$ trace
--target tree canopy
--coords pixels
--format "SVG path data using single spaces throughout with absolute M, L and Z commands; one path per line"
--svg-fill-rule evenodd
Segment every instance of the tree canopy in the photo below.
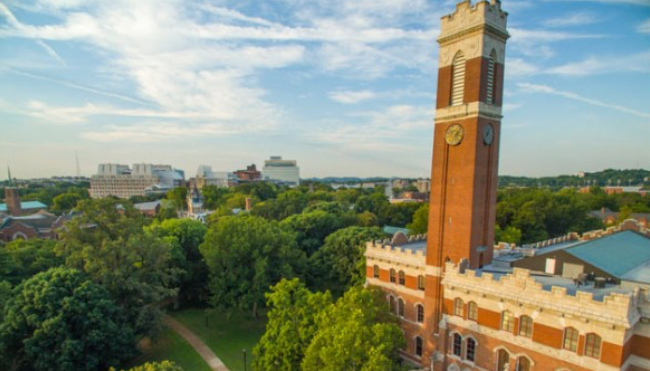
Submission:
M 12 355 L 12 367 L 18 370 L 32 370 L 55 371 L 80 370 L 94 371 L 104 369 L 118 364 L 134 355 L 134 336 L 126 322 L 126 318 L 120 307 L 115 304 L 107 290 L 93 282 L 77 269 L 53 268 L 29 279 L 19 286 L 15 296 L 6 304 L 4 321 L 0 326 L 0 354 Z

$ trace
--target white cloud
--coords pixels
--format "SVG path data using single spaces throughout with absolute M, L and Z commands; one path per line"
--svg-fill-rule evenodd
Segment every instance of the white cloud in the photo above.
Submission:
M 638 25 L 637 30 L 639 33 L 643 33 L 650 34 L 650 18 Z
M 546 85 L 533 84 L 527 83 L 520 83 L 516 85 L 523 91 L 531 93 L 540 93 L 561 96 L 573 100 L 589 104 L 595 106 L 607 108 L 645 118 L 650 118 L 650 113 L 637 110 L 632 108 L 605 102 L 585 97 L 575 93 L 558 90 Z
M 377 97 L 377 93 L 367 90 L 360 91 L 340 91 L 330 92 L 329 95 L 330 99 L 345 104 L 354 104 Z
M 625 55 L 614 57 L 603 56 L 595 57 L 590 57 L 581 61 L 568 63 L 560 66 L 549 68 L 545 73 L 552 74 L 574 76 L 583 76 L 606 73 L 623 72 L 650 72 L 650 51 L 638 53 L 625 56 Z
M 598 18 L 594 14 L 582 12 L 583 13 L 576 13 L 568 14 L 564 16 L 560 17 L 547 19 L 542 23 L 547 27 L 562 27 L 583 25 L 592 24 L 598 22 Z

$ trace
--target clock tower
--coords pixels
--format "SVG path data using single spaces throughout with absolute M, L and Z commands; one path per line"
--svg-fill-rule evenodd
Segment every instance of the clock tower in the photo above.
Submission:
M 457 264 L 466 258 L 469 268 L 475 269 L 491 262 L 493 253 L 500 132 L 501 128 L 505 43 L 509 36 L 506 30 L 507 13 L 502 11 L 498 0 L 481 1 L 473 5 L 469 0 L 458 3 L 455 11 L 441 19 L 438 83 L 431 180 L 430 209 L 427 242 L 426 267 L 426 304 L 429 329 L 437 335 L 444 300 L 441 288 L 441 281 L 446 261 Z

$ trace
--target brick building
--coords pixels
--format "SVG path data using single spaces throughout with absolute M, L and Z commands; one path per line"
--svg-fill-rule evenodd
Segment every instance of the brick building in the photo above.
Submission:
M 499 147 L 507 16 L 498 0 L 483 1 L 473 4 L 468 0 L 458 3 L 454 12 L 441 18 L 440 53 L 431 181 L 428 235 L 407 237 L 397 232 L 391 240 L 369 242 L 365 252 L 367 284 L 382 288 L 392 312 L 399 318 L 407 344 L 402 353 L 404 359 L 426 370 L 464 371 L 469 370 L 525 371 L 650 370 L 650 306 L 647 292 L 638 287 L 623 287 L 616 284 L 576 286 L 574 280 L 551 274 L 538 274 L 526 269 L 493 266 L 496 199 Z

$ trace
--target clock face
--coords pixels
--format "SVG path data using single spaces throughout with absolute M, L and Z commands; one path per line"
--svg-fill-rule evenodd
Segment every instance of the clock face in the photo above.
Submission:
M 484 127 L 484 138 L 483 136 L 484 142 L 487 146 L 488 145 L 492 144 L 494 137 L 494 129 L 492 125 L 488 124 Z
M 463 138 L 464 132 L 463 128 L 461 125 L 455 124 L 449 127 L 446 132 L 445 137 L 446 142 L 450 145 L 454 146 L 460 144 Z

